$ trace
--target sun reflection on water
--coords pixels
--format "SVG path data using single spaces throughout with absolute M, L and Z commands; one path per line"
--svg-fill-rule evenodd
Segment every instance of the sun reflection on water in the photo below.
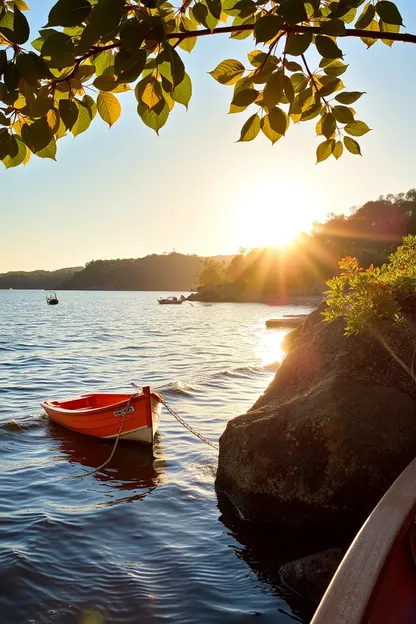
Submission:
M 267 329 L 259 332 L 257 345 L 254 350 L 255 355 L 261 359 L 261 366 L 267 366 L 276 363 L 281 363 L 286 354 L 282 347 L 283 340 L 288 331 L 287 329 Z

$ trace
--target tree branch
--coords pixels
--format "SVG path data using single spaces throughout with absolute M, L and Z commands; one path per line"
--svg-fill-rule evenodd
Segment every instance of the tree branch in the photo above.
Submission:
M 170 33 L 166 35 L 166 40 L 176 40 L 178 43 L 183 40 L 188 38 L 247 31 L 253 30 L 255 24 L 243 24 L 236 26 L 228 26 L 216 28 L 211 31 L 210 29 L 204 29 L 174 33 Z M 416 35 L 405 33 L 396 33 L 369 31 L 361 29 L 349 29 L 339 37 L 355 37 L 372 39 L 376 40 L 383 39 L 403 42 L 416 43 Z M 104 46 L 95 46 L 88 52 L 75 60 L 75 65 L 73 70 L 66 77 L 54 80 L 54 84 L 68 80 L 72 78 L 81 63 L 88 58 L 104 51 L 113 49 L 120 46 L 120 40 Z M 299 33 L 303 33 L 324 34 L 320 27 L 296 25 L 292 25 L 281 30 L 279 34 L 279 39 L 285 32 L 290 34 Z
M 366 38 L 376 40 L 382 39 L 400 42 L 416 43 L 416 35 L 408 33 L 396 33 L 372 31 L 361 29 L 348 29 L 341 35 L 337 35 L 340 37 L 351 37 Z M 253 30 L 255 24 L 242 24 L 235 26 L 228 26 L 216 28 L 211 31 L 210 29 L 205 29 L 174 33 L 170 33 L 166 35 L 166 39 L 177 39 L 181 41 L 187 38 L 206 36 L 216 34 L 223 34 L 247 31 Z M 320 27 L 296 25 L 295 24 L 281 30 L 292 33 L 309 33 L 326 35 Z

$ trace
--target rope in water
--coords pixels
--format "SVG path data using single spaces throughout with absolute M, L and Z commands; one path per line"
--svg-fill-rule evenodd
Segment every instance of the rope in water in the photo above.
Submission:
M 130 396 L 126 404 L 126 408 L 122 411 L 124 412 L 121 420 L 119 429 L 111 454 L 105 462 L 92 471 L 73 477 L 74 478 L 82 478 L 96 473 L 106 467 L 113 458 L 121 436 L 125 420 L 129 412 L 131 401 L 139 395 L 139 391 Z M 194 435 L 203 442 L 216 450 L 220 450 L 218 446 L 211 442 L 201 434 L 194 429 L 166 403 L 160 394 L 159 395 L 160 401 L 174 418 Z M 130 384 L 139 389 L 141 388 L 134 383 Z
M 115 453 L 121 435 L 125 420 L 129 412 L 130 404 L 131 406 L 131 401 L 139 395 L 139 393 L 133 393 L 129 398 L 127 402 L 126 407 L 122 416 L 118 433 L 111 453 L 107 460 L 102 464 L 96 468 L 94 470 L 75 477 L 73 478 L 82 478 L 96 473 L 106 467 L 112 459 Z

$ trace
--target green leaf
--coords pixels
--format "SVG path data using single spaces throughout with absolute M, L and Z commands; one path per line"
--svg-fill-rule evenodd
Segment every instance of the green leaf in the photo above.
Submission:
M 272 127 L 270 123 L 269 115 L 265 115 L 261 120 L 261 129 L 264 135 L 268 138 L 269 138 L 272 143 L 273 144 L 277 142 L 283 135 L 276 132 Z
M 26 43 L 29 37 L 30 31 L 28 22 L 26 18 L 16 5 L 14 8 L 14 12 L 7 11 L 0 21 L 0 33 L 12 43 L 20 45 Z
M 33 41 L 32 44 L 31 44 L 34 49 L 40 52 L 44 43 L 44 38 L 40 37 L 39 37 Z
M 307 33 L 303 34 L 295 34 L 288 36 L 286 47 L 286 53 L 294 56 L 298 56 L 303 54 L 309 47 L 312 41 L 313 36 L 312 33 Z M 294 69 L 293 71 L 298 71 L 298 69 Z
M 93 63 L 95 68 L 95 72 L 97 76 L 104 74 L 108 69 L 114 66 L 115 58 L 113 52 L 110 50 L 101 53 L 94 58 Z
M 248 60 L 253 67 L 257 68 L 267 63 L 268 58 L 266 53 L 260 50 L 254 50 L 247 55 L 248 59 Z
M 320 96 L 324 97 L 330 95 L 336 91 L 337 91 L 340 86 L 341 82 L 338 78 L 329 81 L 320 88 L 318 92 Z
M 144 40 L 144 30 L 142 25 L 138 21 L 135 16 L 134 18 L 128 20 L 123 26 L 120 31 L 120 40 L 122 43 L 123 47 L 130 51 L 134 52 L 140 47 Z
M 45 78 L 50 78 L 51 76 L 50 72 L 45 62 L 42 58 L 31 52 L 27 54 L 22 53 L 17 56 L 17 67 L 22 78 L 29 84 L 33 86 L 37 85 L 38 81 Z
M 341 141 L 337 141 L 336 143 L 332 154 L 335 158 L 337 160 L 342 156 L 343 152 L 343 145 Z
M 282 96 L 284 91 L 284 70 L 279 70 L 273 73 L 268 79 L 266 85 L 264 89 L 263 97 L 265 104 L 269 110 L 281 101 Z
M 9 91 L 14 91 L 18 86 L 20 79 L 20 74 L 16 65 L 13 61 L 9 61 L 4 71 L 4 81 Z
M 354 121 L 354 117 L 353 114 L 349 108 L 345 106 L 334 106 L 332 110 L 333 114 L 335 118 L 339 123 L 346 124 L 350 123 Z
M 339 102 L 347 105 L 352 104 L 358 100 L 363 94 L 364 96 L 364 92 L 343 92 L 334 97 Z
M 0 76 L 2 75 L 7 65 L 7 55 L 5 50 L 0 50 Z
M 357 10 L 355 7 L 353 7 L 342 16 L 343 21 L 348 24 L 352 23 L 354 20 L 356 16 Z M 360 2 L 363 0 L 359 0 Z
M 194 37 L 188 37 L 188 38 L 181 40 L 179 44 L 179 47 L 184 50 L 188 52 L 191 52 L 196 44 L 198 38 Z
M 252 88 L 248 88 L 239 91 L 235 94 L 231 103 L 236 106 L 241 106 L 245 107 L 253 103 L 259 95 L 258 91 Z
M 120 72 L 118 76 L 119 82 L 126 82 L 128 83 L 136 81 L 142 72 L 145 66 L 147 57 L 146 56 L 146 50 L 139 50 L 136 59 L 130 68 Z
M 244 19 L 240 17 L 235 17 L 233 21 L 233 26 L 238 26 L 247 25 L 251 26 L 253 22 L 253 17 L 248 17 Z M 251 36 L 252 32 L 249 30 L 245 31 L 235 32 L 231 33 L 230 38 L 235 39 L 242 40 L 247 38 Z
M 85 21 L 92 9 L 92 7 L 88 0 L 59 0 L 52 8 L 49 14 L 48 27 L 55 26 L 71 27 L 80 25 Z
M 365 30 L 367 30 L 370 32 L 380 32 L 380 28 L 379 23 L 375 20 L 373 20 L 370 24 Z M 362 41 L 367 45 L 368 49 L 376 43 L 376 39 L 369 37 L 362 37 Z
M 399 25 L 399 26 L 403 25 L 402 17 L 397 7 L 394 3 L 387 0 L 382 0 L 377 2 L 375 6 L 375 10 L 382 20 L 387 24 Z
M 43 117 L 47 115 L 48 111 L 52 109 L 54 104 L 54 99 L 47 94 L 49 93 L 43 93 L 30 103 L 29 108 L 29 113 L 32 118 L 38 118 Z
M 183 81 L 177 86 L 175 88 L 171 93 L 173 100 L 183 105 L 188 109 L 188 104 L 192 95 L 192 84 L 189 76 L 186 72 Z
M 370 129 L 366 123 L 362 121 L 354 121 L 345 126 L 345 131 L 350 135 L 359 137 L 364 135 L 370 131 Z
M 277 134 L 281 135 L 285 135 L 287 128 L 288 124 L 288 120 L 287 116 L 283 110 L 277 107 L 270 109 L 268 117 L 270 126 Z
M 332 153 L 335 147 L 335 142 L 332 138 L 332 140 L 327 140 L 323 142 L 318 146 L 317 151 L 317 163 L 321 162 L 327 159 Z
M 193 5 L 192 10 L 192 14 L 195 20 L 200 24 L 201 24 L 207 28 L 210 29 L 209 25 L 207 20 L 209 15 L 207 6 L 201 2 L 198 2 Z
M 23 140 L 32 152 L 37 153 L 46 147 L 52 139 L 52 132 L 45 117 L 37 120 L 31 125 L 23 124 L 21 134 Z
M 95 117 L 97 112 L 97 105 L 93 98 L 92 97 L 88 95 L 84 95 L 83 99 L 82 100 L 83 104 L 87 107 L 89 113 L 92 121 Z
M 392 33 L 396 33 L 400 32 L 400 27 L 399 25 L 387 24 L 380 20 L 379 22 L 380 30 L 381 32 Z M 394 41 L 389 39 L 382 39 L 382 42 L 386 45 L 390 47 L 393 45 Z
M 99 114 L 104 121 L 109 124 L 110 127 L 117 121 L 121 113 L 121 107 L 117 97 L 110 93 L 100 93 L 97 99 L 97 109 Z
M 148 106 L 149 110 L 155 108 L 159 102 L 163 99 L 162 88 L 160 84 L 155 77 L 151 77 L 145 86 L 144 90 L 141 97 L 141 101 Z
M 29 9 L 29 7 L 24 0 L 12 0 L 13 4 L 19 8 L 21 12 L 22 11 L 28 11 Z
M 9 131 L 5 128 L 1 128 L 0 131 L 0 160 L 2 160 L 8 156 L 9 156 L 10 146 L 10 136 Z
M 278 33 L 284 21 L 279 17 L 275 15 L 266 15 L 257 20 L 254 26 L 254 36 L 257 43 L 267 42 L 275 37 Z
M 149 110 L 147 106 L 141 102 L 138 103 L 137 111 L 145 125 L 154 130 L 159 134 L 159 130 L 164 126 L 168 118 L 170 110 L 168 105 L 166 101 L 164 106 L 160 112 L 156 112 L 155 110 Z
M 170 64 L 171 68 L 171 81 L 174 87 L 178 86 L 182 81 L 185 75 L 185 69 L 184 64 L 181 58 L 175 49 L 170 45 L 166 44 L 164 51 L 164 58 L 167 59 Z
M 113 91 L 117 87 L 118 83 L 116 76 L 109 74 L 102 74 L 95 79 L 93 83 L 94 86 L 101 91 Z
M 240 138 L 238 142 L 245 142 L 254 140 L 258 134 L 260 130 L 260 118 L 258 114 L 254 114 L 245 122 L 241 130 Z
M 303 68 L 297 63 L 293 61 L 288 61 L 286 58 L 284 64 L 284 65 L 289 71 L 294 72 L 302 72 L 303 70 Z
M 305 3 L 304 0 L 282 0 L 279 10 L 280 15 L 284 21 L 290 24 L 295 24 L 300 22 L 307 21 L 308 17 L 305 7 Z
M 71 100 L 66 100 L 64 99 L 59 101 L 59 110 L 60 116 L 66 128 L 70 131 L 76 122 L 77 121 L 79 112 L 78 107 L 75 102 Z
M 82 82 L 90 78 L 94 75 L 95 71 L 95 67 L 92 65 L 88 65 L 84 63 L 84 64 L 79 65 L 79 66 L 76 70 L 74 76 L 74 78 Z
M 358 20 L 356 21 L 355 28 L 359 29 L 363 29 L 367 28 L 375 17 L 375 8 L 373 4 L 367 2 L 367 4 Z
M 75 137 L 84 132 L 88 129 L 91 123 L 91 117 L 90 110 L 88 106 L 82 102 L 77 100 L 76 102 L 79 111 L 77 119 L 75 123 L 72 128 L 72 133 L 74 137 Z
M 60 123 L 60 116 L 58 110 L 54 108 L 51 108 L 46 114 L 47 123 L 51 129 L 51 131 L 53 135 L 58 131 Z
M 354 140 L 349 137 L 344 137 L 344 144 L 347 150 L 351 153 L 357 155 L 362 155 L 360 147 L 357 141 Z
M 46 147 L 36 152 L 36 155 L 41 158 L 48 158 L 54 160 L 56 160 L 56 156 L 57 148 L 56 142 L 54 138 L 52 138 L 52 139 Z
M 234 84 L 237 82 L 244 72 L 244 67 L 239 61 L 231 59 L 227 59 L 229 60 L 222 61 L 213 71 L 209 72 L 212 77 L 220 83 L 225 85 L 229 85 Z
M 339 60 L 338 59 L 328 62 L 328 59 L 322 59 L 321 64 L 323 60 L 327 63 L 324 68 L 325 74 L 332 77 L 337 77 L 343 74 L 347 70 L 348 66 Z
M 295 97 L 295 93 L 293 85 L 289 77 L 285 75 L 284 78 L 284 92 L 289 103 L 293 102 Z
M 89 16 L 88 23 L 82 34 L 78 47 L 78 52 L 82 54 L 87 52 L 96 41 L 116 30 L 120 23 L 124 6 L 124 0 L 99 0 L 94 6 Z
M 328 139 L 332 138 L 336 131 L 336 119 L 333 113 L 325 113 L 322 118 L 322 125 L 321 123 L 322 134 Z
M 28 148 L 20 137 L 15 136 L 16 144 L 17 142 L 18 151 L 16 155 L 12 158 L 11 156 L 5 156 L 2 161 L 6 169 L 16 167 L 23 163 L 26 157 L 28 152 Z
M 320 55 L 325 58 L 333 59 L 338 58 L 342 58 L 343 54 L 341 50 L 332 39 L 326 36 L 321 35 L 317 35 L 315 39 L 316 47 Z
M 75 54 L 74 45 L 71 37 L 59 32 L 53 32 L 45 41 L 42 47 L 41 53 L 43 58 L 48 61 L 49 67 L 53 68 L 70 67 L 73 63 Z
M 212 16 L 218 20 L 220 19 L 222 11 L 222 7 L 221 0 L 206 0 L 206 3 L 209 10 Z
M 330 36 L 341 36 L 345 34 L 346 30 L 344 21 L 340 19 L 333 19 L 326 21 L 321 21 L 320 26 L 323 33 Z
M 7 118 L 6 117 L 3 112 L 0 111 L 0 124 L 4 126 L 9 126 L 10 124 L 10 120 Z

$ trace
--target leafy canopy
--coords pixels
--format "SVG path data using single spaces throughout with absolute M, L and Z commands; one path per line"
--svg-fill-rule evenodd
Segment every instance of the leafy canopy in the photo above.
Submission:
M 388 263 L 379 268 L 371 266 L 367 269 L 361 269 L 356 258 L 348 257 L 340 261 L 341 274 L 328 281 L 327 303 L 329 308 L 323 314 L 327 321 L 332 321 L 339 317 L 344 316 L 346 322 L 345 335 L 355 334 L 372 328 L 375 322 L 388 318 L 400 323 L 404 320 L 401 311 L 401 304 L 414 297 L 416 290 L 416 235 L 409 235 L 403 238 L 403 243 L 394 253 L 390 255 Z
M 230 113 L 241 113 L 250 107 L 250 114 L 242 127 L 240 141 L 251 141 L 261 132 L 274 143 L 284 136 L 291 123 L 316 120 L 316 131 L 321 140 L 317 150 L 318 163 L 333 155 L 337 160 L 345 149 L 354 154 L 362 154 L 357 139 L 371 130 L 366 123 L 357 119 L 353 105 L 364 93 L 346 90 L 341 77 L 346 70 L 341 44 L 345 36 L 359 36 L 368 47 L 380 39 L 389 46 L 396 40 L 416 42 L 416 36 L 400 33 L 402 18 L 395 4 L 387 0 L 199 0 L 115 0 L 58 0 L 51 9 L 45 26 L 30 44 L 30 29 L 25 13 L 29 8 L 24 0 L 0 0 L 0 159 L 7 168 L 27 163 L 32 153 L 42 158 L 56 158 L 56 141 L 71 132 L 75 136 L 86 131 L 97 114 L 111 126 L 120 117 L 121 109 L 117 94 L 132 90 L 137 101 L 137 113 L 145 125 L 159 133 L 177 103 L 187 107 L 192 94 L 192 85 L 179 50 L 191 52 L 200 36 L 229 33 L 233 39 L 254 38 L 256 45 L 245 64 L 233 59 L 223 60 L 210 74 L 221 84 L 232 87 Z M 321 58 L 318 69 L 310 69 L 305 54 L 315 47 Z

